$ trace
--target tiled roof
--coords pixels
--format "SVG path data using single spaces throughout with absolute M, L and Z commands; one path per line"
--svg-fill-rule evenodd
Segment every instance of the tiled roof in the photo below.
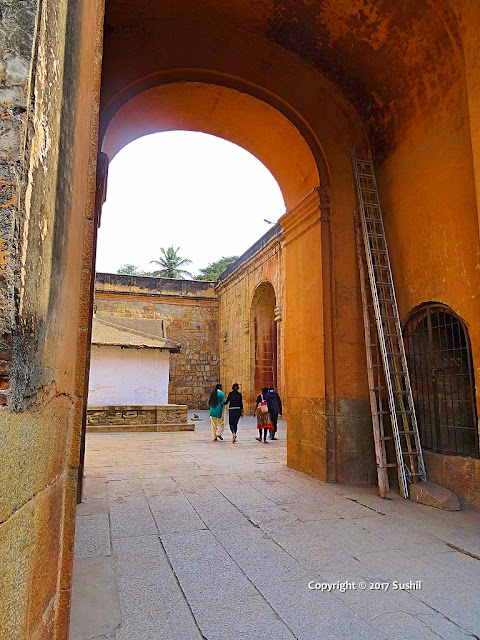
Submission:
M 165 349 L 171 352 L 178 352 L 180 349 L 180 344 L 174 341 L 141 330 L 143 327 L 141 318 L 133 320 L 131 318 L 128 326 L 123 325 L 121 318 L 111 316 L 105 317 L 94 316 L 92 326 L 92 344 L 103 345 L 111 345 L 134 348 L 148 348 Z

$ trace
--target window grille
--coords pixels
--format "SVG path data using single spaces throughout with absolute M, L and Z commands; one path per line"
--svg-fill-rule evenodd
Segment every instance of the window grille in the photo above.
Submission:
M 445 306 L 437 304 L 428 304 L 419 308 L 406 324 L 404 331 L 404 340 L 421 442 L 424 449 L 445 454 L 453 454 L 474 457 L 479 457 L 478 430 L 476 408 L 473 365 L 467 329 L 461 320 Z

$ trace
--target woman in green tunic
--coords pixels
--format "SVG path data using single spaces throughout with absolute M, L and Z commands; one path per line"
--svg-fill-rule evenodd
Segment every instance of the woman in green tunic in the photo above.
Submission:
M 213 441 L 219 440 L 223 440 L 222 434 L 224 429 L 225 422 L 224 415 L 225 396 L 222 390 L 222 384 L 217 384 L 211 393 L 208 401 L 211 424 L 211 428 Z

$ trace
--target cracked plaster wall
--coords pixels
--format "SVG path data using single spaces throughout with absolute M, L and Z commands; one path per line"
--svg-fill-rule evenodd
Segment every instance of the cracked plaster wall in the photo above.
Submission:
M 24 176 L 28 125 L 27 114 L 30 102 L 32 54 L 35 39 L 37 0 L 27 0 L 20 3 L 11 0 L 2 3 L 0 14 L 0 291 L 0 405 L 7 404 L 7 390 L 10 384 L 12 329 L 14 318 L 14 277 L 16 260 L 18 256 L 18 222 L 16 225 L 16 215 L 19 210 L 25 181 Z

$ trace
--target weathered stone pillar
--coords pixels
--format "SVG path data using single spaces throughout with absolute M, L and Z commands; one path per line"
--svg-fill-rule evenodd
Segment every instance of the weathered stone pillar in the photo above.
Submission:
M 22 192 L 25 188 L 27 167 L 27 130 L 33 126 L 27 116 L 31 102 L 30 97 L 32 89 L 32 56 L 38 28 L 37 21 L 37 0 L 26 0 L 22 2 L 4 2 L 0 24 L 0 129 L 1 133 L 0 140 L 0 405 L 6 405 L 9 393 L 12 352 L 12 330 L 15 320 L 14 297 L 14 279 L 19 252 L 21 224 L 17 215 L 22 199 Z
M 16 640 L 66 639 L 68 632 L 80 424 L 85 366 L 87 309 L 80 301 L 90 282 L 94 230 L 89 222 L 93 215 L 103 12 L 103 0 L 4 0 L 0 20 L 0 88 L 3 106 L 0 160 L 0 405 L 0 486 L 9 489 L 0 493 L 0 565 L 2 569 L 0 608 L 0 635 Z

